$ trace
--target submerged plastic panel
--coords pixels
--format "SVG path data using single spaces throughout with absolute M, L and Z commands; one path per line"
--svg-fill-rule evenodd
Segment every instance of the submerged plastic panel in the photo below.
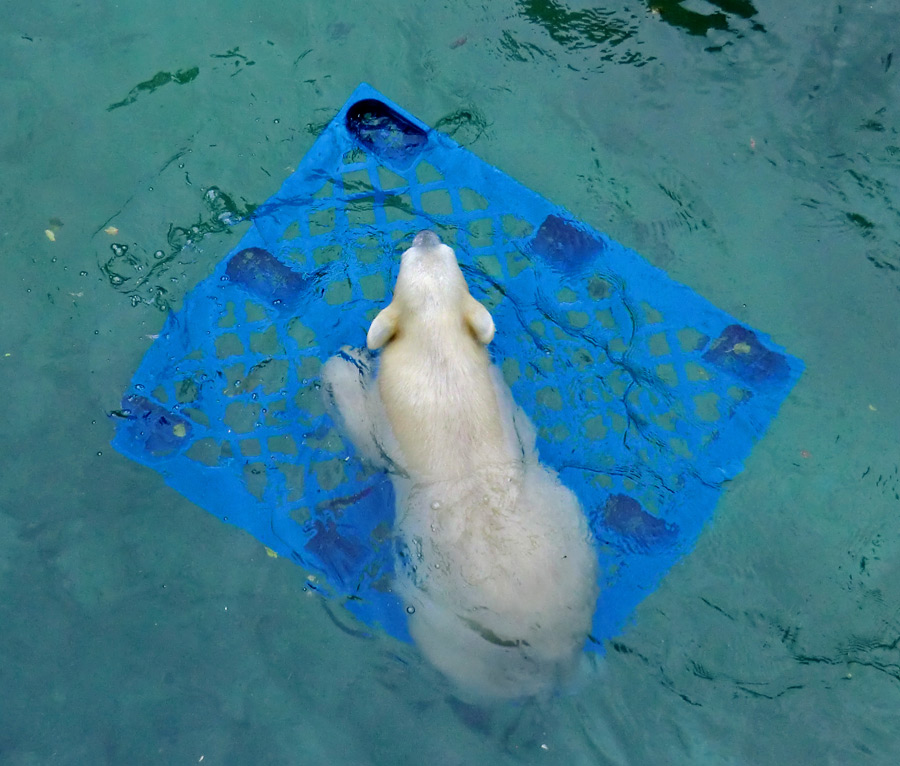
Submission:
M 362 346 L 370 320 L 389 299 L 401 253 L 416 232 L 429 227 L 455 248 L 473 293 L 492 311 L 498 332 L 490 348 L 516 398 L 537 426 L 540 456 L 578 494 L 596 537 L 602 585 L 589 649 L 621 631 L 638 602 L 655 589 L 672 564 L 691 549 L 727 481 L 734 476 L 802 371 L 802 364 L 761 333 L 746 327 L 627 250 L 423 124 L 365 84 L 360 86 L 277 193 L 256 211 L 252 227 L 210 277 L 196 287 L 147 353 L 124 398 L 114 445 L 119 451 L 159 471 L 171 486 L 216 516 L 247 530 L 273 550 L 317 574 L 309 586 L 338 598 L 359 618 L 408 640 L 404 610 L 391 592 L 393 493 L 389 479 L 362 468 L 325 413 L 319 387 L 320 364 L 343 345 Z

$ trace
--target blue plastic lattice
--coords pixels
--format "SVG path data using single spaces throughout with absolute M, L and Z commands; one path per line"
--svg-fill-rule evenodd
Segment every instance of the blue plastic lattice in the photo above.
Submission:
M 473 293 L 492 311 L 498 330 L 491 350 L 517 400 L 537 426 L 540 456 L 579 495 L 596 537 L 602 582 L 591 647 L 620 632 L 638 602 L 653 590 L 673 563 L 692 548 L 726 481 L 734 475 L 802 371 L 802 364 L 760 333 L 749 329 L 603 234 L 598 233 L 408 114 L 365 84 L 360 86 L 277 193 L 256 212 L 251 229 L 209 278 L 193 289 L 146 355 L 125 396 L 114 445 L 122 453 L 159 471 L 170 485 L 210 512 L 248 531 L 270 548 L 323 576 L 319 588 L 337 597 L 358 617 L 406 640 L 405 614 L 391 592 L 393 493 L 386 476 L 366 472 L 350 453 L 323 408 L 318 383 L 320 364 L 343 345 L 363 346 L 367 325 L 389 298 L 401 251 L 420 228 L 432 228 L 455 248 Z

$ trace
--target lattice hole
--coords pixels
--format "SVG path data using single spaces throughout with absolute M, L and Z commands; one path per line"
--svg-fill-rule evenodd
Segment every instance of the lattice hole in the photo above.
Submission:
M 238 447 L 242 456 L 247 457 L 259 457 L 262 452 L 262 448 L 259 439 L 252 438 L 242 440 L 238 443 Z
M 685 372 L 688 380 L 692 382 L 699 382 L 712 380 L 715 377 L 713 373 L 705 367 L 695 362 L 687 362 L 685 365 Z
M 468 236 L 470 246 L 476 248 L 481 248 L 490 246 L 493 242 L 493 221 L 488 218 L 473 220 L 468 224 L 466 229 Z
M 268 481 L 265 464 L 260 462 L 248 463 L 243 467 L 243 479 L 248 492 L 259 500 L 263 499 Z
M 610 309 L 604 309 L 602 310 L 595 311 L 595 319 L 606 329 L 616 329 L 617 325 L 616 321 Z
M 334 458 L 325 460 L 312 462 L 310 467 L 311 471 L 315 476 L 316 481 L 321 489 L 327 492 L 332 491 L 336 489 L 347 480 L 345 465 L 345 461 L 339 458 Z
M 511 278 L 514 278 L 524 271 L 531 268 L 533 264 L 529 258 L 517 250 L 508 251 L 506 258 L 508 271 Z
M 534 228 L 532 224 L 527 221 L 512 215 L 507 215 L 502 216 L 502 224 L 504 232 L 512 239 L 520 239 L 528 236 L 533 232 Z
M 494 312 L 503 301 L 505 297 L 504 293 L 498 288 L 491 285 L 479 299 L 490 312 Z
M 296 342 L 298 349 L 303 349 L 312 348 L 316 342 L 316 337 L 314 331 L 305 326 L 299 319 L 295 318 L 289 321 L 287 329 L 287 334 Z
M 243 355 L 246 352 L 239 338 L 236 334 L 229 333 L 216 338 L 216 354 L 219 359 L 226 359 L 230 357 Z
M 626 351 L 628 347 L 623 338 L 619 337 L 613 337 L 608 342 L 608 349 L 615 354 L 621 355 Z
M 282 240 L 291 240 L 299 238 L 302 233 L 298 222 L 294 221 L 287 226 L 282 235 Z
M 264 412 L 265 426 L 272 427 L 283 425 L 285 422 L 287 403 L 285 399 L 269 401 Z
M 574 310 L 566 312 L 566 320 L 570 326 L 576 329 L 582 329 L 588 326 L 590 322 L 590 315 L 583 311 Z
M 585 419 L 584 424 L 584 432 L 586 437 L 592 440 L 601 440 L 605 439 L 609 429 L 602 414 Z
M 317 200 L 324 199 L 331 199 L 334 195 L 334 186 L 332 180 L 326 180 L 323 184 L 313 195 L 313 199 Z
M 607 299 L 613 292 L 612 285 L 606 280 L 601 277 L 594 275 L 588 279 L 587 290 L 589 297 L 593 300 L 598 301 Z
M 334 230 L 336 217 L 335 208 L 330 206 L 310 212 L 308 218 L 309 232 L 310 236 L 315 236 L 329 233 Z
M 252 323 L 260 321 L 267 318 L 267 314 L 264 307 L 251 301 L 245 301 L 245 309 L 246 321 Z
M 651 416 L 650 420 L 657 426 L 662 429 L 669 432 L 675 432 L 676 423 L 681 420 L 681 419 L 675 411 L 670 410 L 665 412 L 657 414 Z
M 605 386 L 614 396 L 619 397 L 624 396 L 629 387 L 633 383 L 631 376 L 619 369 L 615 369 L 603 379 Z
M 664 318 L 662 313 L 646 302 L 642 302 L 641 307 L 644 313 L 645 324 L 658 324 L 662 322 Z
M 366 161 L 367 156 L 363 150 L 357 147 L 346 152 L 343 156 L 342 161 L 344 165 L 349 165 L 361 163 Z
M 284 253 L 285 256 L 288 260 L 297 264 L 303 268 L 306 268 L 308 263 L 308 256 L 306 251 L 300 248 L 293 248 Z
M 267 442 L 267 447 L 270 453 L 288 455 L 297 455 L 299 451 L 293 437 L 287 434 L 281 434 L 268 437 Z
M 221 448 L 219 442 L 212 438 L 206 438 L 196 440 L 185 453 L 188 458 L 207 466 L 213 467 L 219 464 L 221 456 Z
M 225 329 L 234 327 L 236 323 L 235 308 L 234 302 L 230 301 L 226 303 L 225 310 L 217 323 L 220 328 Z
M 288 490 L 288 502 L 295 502 L 302 499 L 305 485 L 305 477 L 306 469 L 305 465 L 298 465 L 293 463 L 279 462 L 277 468 L 285 478 L 285 483 Z
M 316 266 L 320 266 L 338 261 L 341 257 L 342 253 L 342 248 L 338 245 L 329 245 L 316 248 L 313 252 L 313 260 Z
M 573 348 L 568 351 L 569 360 L 571 365 L 576 369 L 583 372 L 588 370 L 597 363 L 590 352 L 585 348 Z
M 575 303 L 578 299 L 578 295 L 575 291 L 568 287 L 564 287 L 556 292 L 556 298 L 559 303 L 566 304 Z
M 697 350 L 704 346 L 708 340 L 707 336 L 693 328 L 687 327 L 680 329 L 677 333 L 678 341 L 682 351 L 686 353 L 692 352 Z
M 385 300 L 387 292 L 387 287 L 383 274 L 373 274 L 360 277 L 359 281 L 362 294 L 364 299 L 377 302 L 381 302 Z
M 430 163 L 426 161 L 421 161 L 416 168 L 416 176 L 419 184 L 427 184 L 443 180 L 444 176 Z
M 267 359 L 250 368 L 245 378 L 234 386 L 237 392 L 251 392 L 260 387 L 269 395 L 284 388 L 287 382 L 288 374 L 288 361 L 281 359 Z
M 673 388 L 679 386 L 679 379 L 675 368 L 672 364 L 666 363 L 657 366 L 655 372 L 660 381 L 664 384 Z
M 408 183 L 405 178 L 398 175 L 384 166 L 379 166 L 377 168 L 380 187 L 384 190 L 388 190 L 406 187 Z
M 521 375 L 519 361 L 516 359 L 511 357 L 506 359 L 505 359 L 501 365 L 501 370 L 505 381 L 508 386 L 513 386 L 519 379 Z
M 450 223 L 439 223 L 435 222 L 431 227 L 440 238 L 442 242 L 452 245 L 454 243 L 458 242 L 458 227 Z
M 345 450 L 345 444 L 339 433 L 334 429 L 330 429 L 322 435 L 311 435 L 306 438 L 305 443 L 309 447 L 334 454 L 342 454 Z
M 394 223 L 400 221 L 406 221 L 415 217 L 415 212 L 413 208 L 411 199 L 408 194 L 393 194 L 385 198 L 383 206 L 386 217 L 389 223 Z
M 552 356 L 547 355 L 537 358 L 534 364 L 534 368 L 538 370 L 544 377 L 553 373 L 555 367 L 554 360 Z
M 429 215 L 449 215 L 453 213 L 453 209 L 452 200 L 449 193 L 443 189 L 428 191 L 421 194 L 421 207 L 424 212 Z
M 260 413 L 261 408 L 259 404 L 254 402 L 232 402 L 227 406 L 224 419 L 224 423 L 235 433 L 250 433 L 256 428 Z
M 339 279 L 331 282 L 326 286 L 323 297 L 326 303 L 331 306 L 341 305 L 346 303 L 352 299 L 352 287 L 349 279 Z
M 374 197 L 369 197 L 357 198 L 350 201 L 346 204 L 345 209 L 349 226 L 353 228 L 357 228 L 374 225 L 376 223 L 375 204 Z
M 563 424 L 556 424 L 550 428 L 540 428 L 540 436 L 548 441 L 551 441 L 557 443 L 563 443 L 567 441 L 571 438 L 571 433 L 568 427 Z
M 706 392 L 706 393 L 695 395 L 693 399 L 695 406 L 695 414 L 702 420 L 709 422 L 716 422 L 721 418 L 721 414 L 719 410 L 718 405 L 720 398 L 715 392 Z
M 462 206 L 465 211 L 486 210 L 489 206 L 489 201 L 478 192 L 469 188 L 464 187 L 459 189 L 459 195 Z
M 485 274 L 490 277 L 498 280 L 503 278 L 503 269 L 497 257 L 493 255 L 485 255 L 476 257 L 475 262 L 480 270 Z
M 318 385 L 310 384 L 300 389 L 294 397 L 294 401 L 298 409 L 303 413 L 307 414 L 310 419 L 315 419 L 325 414 L 325 409 L 320 388 Z
M 297 372 L 300 379 L 305 380 L 312 378 L 318 377 L 322 362 L 318 357 L 307 356 L 301 358 L 297 365 Z
M 358 261 L 365 264 L 375 264 L 380 262 L 383 252 L 383 247 L 376 237 L 368 236 L 359 238 L 355 243 L 353 250 Z
M 659 333 L 648 338 L 647 344 L 647 348 L 650 354 L 655 357 L 670 356 L 671 352 L 668 341 L 664 333 Z
M 192 421 L 205 427 L 209 427 L 211 422 L 209 416 L 201 410 L 189 407 L 182 410 L 181 413 L 192 420 Z
M 178 402 L 184 404 L 193 402 L 197 400 L 199 393 L 199 388 L 196 383 L 192 378 L 186 378 L 175 383 L 175 397 Z
M 563 399 L 558 389 L 554 387 L 546 387 L 536 391 L 536 400 L 538 405 L 556 412 L 562 411 L 563 407 Z
M 344 173 L 342 178 L 345 195 L 366 194 L 370 195 L 375 191 L 367 169 L 362 169 Z
M 263 355 L 284 355 L 284 350 L 278 337 L 277 328 L 273 325 L 268 328 L 263 332 L 255 333 L 251 333 L 250 338 L 250 348 L 252 352 Z

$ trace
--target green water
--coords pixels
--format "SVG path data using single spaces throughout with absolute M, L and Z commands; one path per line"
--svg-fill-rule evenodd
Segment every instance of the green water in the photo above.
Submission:
M 854 4 L 651 0 L 593 5 L 573 2 L 158 2 L 6 4 L 0 62 L 0 397 L 0 764 L 198 763 L 209 764 L 895 764 L 900 750 L 895 714 L 900 702 L 900 193 L 900 14 L 891 0 Z M 481 710 L 462 708 L 411 647 L 346 633 L 303 588 L 306 573 L 178 496 L 153 472 L 111 451 L 112 410 L 166 315 L 238 240 L 246 225 L 222 226 L 221 214 L 240 215 L 272 194 L 362 79 L 532 188 L 624 243 L 747 324 L 765 331 L 806 362 L 807 371 L 721 502 L 698 546 L 640 606 L 633 624 L 574 693 L 543 705 Z

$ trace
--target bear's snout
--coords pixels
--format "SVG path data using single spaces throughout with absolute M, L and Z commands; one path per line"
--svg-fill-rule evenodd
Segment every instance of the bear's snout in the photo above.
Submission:
M 434 248 L 441 244 L 441 242 L 437 235 L 432 230 L 423 230 L 415 236 L 413 243 L 413 247 L 425 248 L 430 249 Z

